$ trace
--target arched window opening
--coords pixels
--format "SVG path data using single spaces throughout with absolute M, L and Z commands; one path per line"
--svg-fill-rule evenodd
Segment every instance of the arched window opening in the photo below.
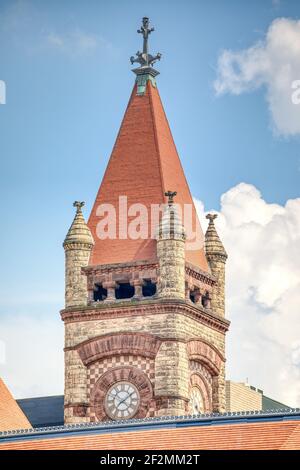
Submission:
M 142 288 L 142 293 L 144 297 L 149 297 L 155 295 L 156 291 L 156 284 L 154 283 L 150 280 L 144 280 L 144 284 Z
M 105 289 L 101 286 L 103 285 L 97 285 L 96 283 L 94 293 L 94 301 L 98 301 L 97 302 L 105 300 L 107 297 L 107 289 Z
M 118 287 L 116 288 L 115 295 L 116 299 L 123 299 L 132 298 L 134 295 L 135 291 L 134 287 L 129 284 L 131 283 L 120 283 Z

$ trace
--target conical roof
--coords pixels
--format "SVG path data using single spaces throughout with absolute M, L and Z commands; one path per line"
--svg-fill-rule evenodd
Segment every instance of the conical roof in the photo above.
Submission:
M 176 203 L 180 204 L 182 208 L 186 204 L 190 206 L 191 218 L 190 227 L 192 231 L 197 232 L 197 247 L 191 243 L 186 243 L 186 260 L 205 271 L 209 271 L 204 251 L 204 239 L 191 194 L 180 161 L 154 78 L 150 76 L 142 76 L 137 78 L 108 164 L 93 207 L 89 218 L 88 225 L 93 235 L 95 241 L 90 260 L 91 265 L 128 262 L 140 260 L 151 260 L 156 258 L 156 243 L 154 233 L 151 229 L 150 219 L 151 205 L 166 204 L 165 192 L 169 190 L 177 191 Z M 119 203 L 119 196 L 125 196 L 128 210 L 134 204 L 140 204 L 147 209 L 140 216 L 141 222 L 149 224 L 147 237 L 134 238 L 124 232 L 124 224 L 126 216 L 124 205 L 120 210 Z M 99 237 L 97 233 L 98 225 L 101 219 L 98 215 L 103 204 L 110 204 L 116 209 L 116 226 L 115 237 Z M 132 222 L 133 218 L 129 213 L 128 223 Z
M 207 214 L 206 217 L 209 221 L 208 227 L 205 236 L 205 251 L 207 256 L 217 254 L 223 256 L 227 258 L 227 254 L 225 249 L 220 239 L 215 226 L 214 221 L 217 217 L 217 214 Z
M 89 245 L 94 245 L 94 241 L 91 232 L 86 223 L 83 216 L 81 207 L 85 204 L 82 202 L 75 201 L 73 205 L 76 207 L 76 213 L 73 221 L 69 229 L 63 244 L 63 246 L 73 243 L 83 243 Z

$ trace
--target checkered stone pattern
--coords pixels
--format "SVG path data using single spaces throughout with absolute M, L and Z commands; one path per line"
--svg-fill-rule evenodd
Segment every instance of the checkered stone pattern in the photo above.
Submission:
M 104 373 L 113 368 L 125 366 L 130 366 L 135 367 L 139 369 L 145 373 L 154 387 L 155 371 L 155 363 L 154 359 L 144 357 L 140 356 L 126 355 L 120 355 L 107 358 L 103 360 L 94 363 L 88 368 L 87 375 L 88 400 L 90 401 L 91 394 L 94 387 L 96 383 Z M 147 417 L 151 417 L 155 416 L 155 408 L 152 404 L 148 410 Z M 88 407 L 88 414 L 90 417 L 90 421 L 93 422 L 97 421 L 95 414 Z

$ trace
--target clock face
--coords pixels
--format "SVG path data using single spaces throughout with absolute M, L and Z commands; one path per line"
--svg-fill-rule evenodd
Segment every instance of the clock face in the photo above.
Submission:
M 192 414 L 200 414 L 204 412 L 204 408 L 202 395 L 200 389 L 197 387 L 193 387 L 191 391 L 190 398 L 190 410 Z
M 111 386 L 106 395 L 105 400 L 105 409 L 108 416 L 112 419 L 128 419 L 133 417 L 136 413 L 138 409 L 139 405 L 139 393 L 136 387 L 132 384 L 128 382 L 118 382 Z

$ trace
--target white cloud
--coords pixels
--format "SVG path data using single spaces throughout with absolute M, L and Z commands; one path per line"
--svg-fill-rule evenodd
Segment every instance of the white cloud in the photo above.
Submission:
M 263 200 L 259 191 L 252 185 L 241 183 L 221 196 L 221 210 L 216 221 L 217 228 L 229 256 L 227 263 L 227 317 L 232 321 L 227 340 L 227 377 L 239 381 L 245 381 L 248 376 L 250 383 L 264 389 L 266 394 L 286 404 L 296 406 L 300 405 L 300 284 L 300 199 L 289 200 L 284 206 L 270 204 Z M 196 202 L 203 228 L 207 227 L 207 221 L 204 216 L 203 204 Z
M 61 32 L 57 31 L 52 23 L 51 19 L 47 16 L 47 10 L 41 8 L 37 8 L 33 3 L 26 0 L 17 0 L 8 5 L 1 13 L 0 24 L 0 37 L 2 41 L 6 40 L 10 46 L 13 45 L 29 54 L 42 53 L 49 51 L 56 51 L 71 57 L 75 57 L 100 51 L 112 55 L 116 55 L 116 50 L 113 45 L 99 34 L 87 31 L 74 24 L 74 25 L 67 23 Z
M 6 315 L 1 318 L 0 343 L 2 351 L 2 360 L 0 363 L 0 375 L 4 380 L 16 398 L 24 398 L 34 396 L 42 396 L 58 394 L 63 394 L 63 370 L 64 366 L 63 347 L 63 325 L 58 312 L 54 311 L 52 316 L 43 314 L 35 315 L 26 312 L 18 315 Z
M 46 38 L 46 43 L 52 48 L 56 50 L 71 56 L 84 54 L 93 52 L 98 48 L 110 50 L 112 46 L 100 36 L 95 34 L 90 33 L 77 29 L 77 30 L 64 33 L 60 34 L 56 33 L 49 33 Z
M 224 50 L 218 58 L 218 75 L 214 85 L 217 95 L 228 93 L 236 95 L 254 90 L 264 86 L 266 90 L 266 98 L 272 119 L 273 128 L 276 133 L 286 136 L 290 136 L 300 134 L 300 104 L 293 104 L 292 99 L 293 90 L 292 86 L 293 82 L 300 79 L 300 21 L 286 18 L 279 18 L 272 22 L 263 41 L 258 42 L 249 48 L 235 52 L 231 50 Z

